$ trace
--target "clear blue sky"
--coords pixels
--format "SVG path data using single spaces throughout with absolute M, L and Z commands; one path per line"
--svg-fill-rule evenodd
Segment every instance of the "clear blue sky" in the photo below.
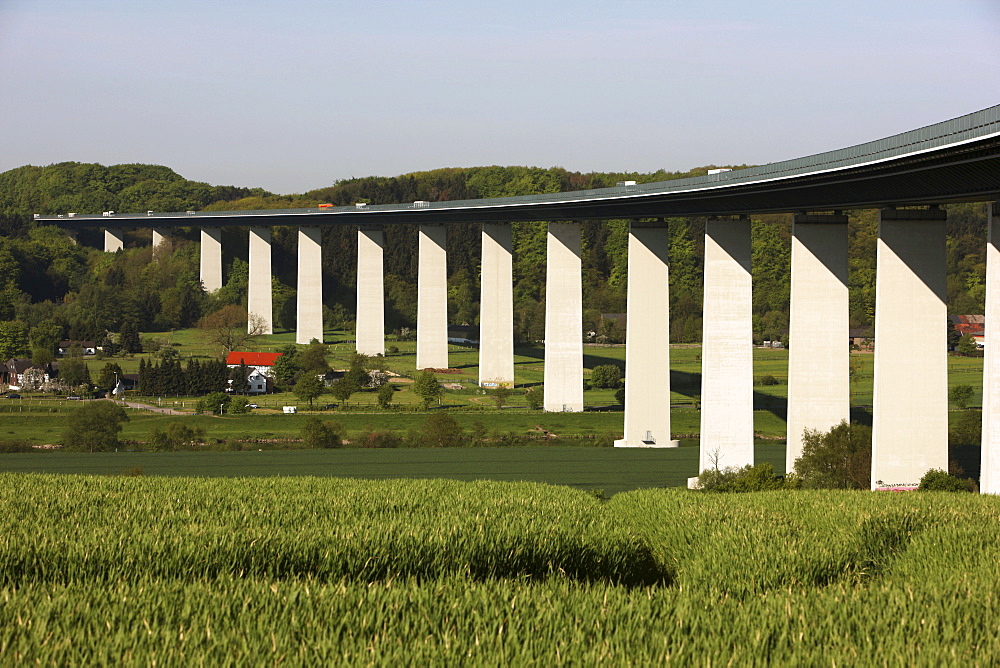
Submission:
M 302 192 L 354 176 L 389 175 L 448 166 L 501 165 L 559 166 L 580 171 L 684 170 L 706 164 L 761 163 L 801 156 L 893 134 L 1000 103 L 1000 0 L 618 0 L 512 0 L 488 3 L 471 0 L 210 0 L 0 0 L 0 170 L 63 161 L 161 163 L 194 180 L 270 189 L 280 193 Z

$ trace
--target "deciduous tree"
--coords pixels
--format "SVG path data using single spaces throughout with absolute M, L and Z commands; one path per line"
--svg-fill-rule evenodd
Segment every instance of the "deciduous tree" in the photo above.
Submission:
M 308 401 L 311 409 L 313 404 L 313 400 L 321 395 L 325 389 L 324 385 L 314 373 L 304 373 L 295 386 L 293 390 L 294 394 L 301 400 Z
M 198 326 L 204 340 L 208 343 L 219 347 L 224 354 L 246 346 L 266 331 L 264 319 L 256 314 L 248 314 L 246 309 L 238 305 L 230 304 L 208 314 L 199 321 Z
M 122 428 L 122 423 L 127 422 L 129 417 L 122 407 L 109 401 L 93 401 L 85 403 L 70 415 L 69 423 L 62 442 L 68 449 L 83 450 L 91 452 L 112 450 L 120 446 L 118 435 Z

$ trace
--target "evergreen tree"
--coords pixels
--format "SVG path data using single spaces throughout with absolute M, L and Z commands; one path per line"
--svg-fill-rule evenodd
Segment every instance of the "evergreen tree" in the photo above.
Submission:
M 122 323 L 119 340 L 119 344 L 122 350 L 126 353 L 132 354 L 142 352 L 142 348 L 138 332 L 133 321 L 127 320 Z

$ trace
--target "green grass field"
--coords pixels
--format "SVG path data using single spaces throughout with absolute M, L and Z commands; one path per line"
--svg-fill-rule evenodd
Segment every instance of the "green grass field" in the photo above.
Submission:
M 502 411 L 477 386 L 478 350 L 451 345 L 450 363 L 459 373 L 438 374 L 439 382 L 460 384 L 464 390 L 446 390 L 441 406 L 431 410 L 448 410 L 464 430 L 510 433 L 520 437 L 538 437 L 543 430 L 556 436 L 553 443 L 561 445 L 604 444 L 622 435 L 623 416 L 611 390 L 587 390 L 584 394 L 588 410 L 583 413 L 549 413 L 528 410 L 519 388 Z M 163 429 L 174 420 L 201 428 L 209 442 L 297 439 L 310 410 L 308 405 L 288 392 L 249 399 L 262 407 L 249 415 L 217 416 L 200 415 L 167 416 L 133 409 L 121 435 L 126 442 L 145 442 L 154 428 Z M 392 431 L 401 435 L 419 429 L 428 414 L 417 407 L 420 400 L 410 389 L 408 377 L 415 374 L 415 342 L 391 341 L 401 351 L 384 359 L 387 367 L 397 375 L 394 411 L 378 410 L 373 392 L 356 392 L 344 408 L 323 409 L 333 398 L 324 395 L 316 401 L 312 414 L 343 424 L 349 440 L 367 431 Z M 14 400 L 0 399 L 0 441 L 18 439 L 37 444 L 60 443 L 69 415 L 80 403 L 50 396 Z M 787 396 L 787 350 L 754 349 L 754 428 L 760 439 L 784 440 Z M 700 346 L 671 346 L 671 414 L 673 435 L 687 445 L 695 445 L 700 428 Z M 869 420 L 872 397 L 872 354 L 855 354 L 850 357 L 857 370 L 851 388 L 856 420 Z M 982 358 L 949 357 L 949 386 L 968 385 L 974 387 L 972 406 L 981 402 Z M 516 350 L 515 375 L 518 388 L 542 382 L 544 371 L 544 351 L 540 348 L 521 347 Z M 215 355 L 194 329 L 146 336 L 161 339 L 160 344 L 177 350 L 185 357 Z M 587 375 L 599 364 L 624 364 L 624 346 L 585 346 L 584 359 Z M 329 362 L 335 368 L 346 368 L 354 349 L 347 332 L 328 332 Z M 191 412 L 196 400 L 189 397 L 138 397 L 151 404 Z M 283 332 L 261 339 L 255 349 L 274 350 L 292 341 L 293 333 Z M 140 357 L 152 358 L 150 354 L 115 360 L 127 371 L 137 370 Z M 291 416 L 280 411 L 283 405 L 295 405 L 301 412 Z M 93 376 L 107 362 L 88 360 Z M 778 384 L 760 384 L 760 380 L 771 375 Z
M 605 502 L 583 491 L 534 483 L 334 480 L 313 477 L 224 479 L 0 475 L 0 661 L 6 665 L 534 665 L 927 665 L 996 665 L 1000 657 L 1000 500 L 990 496 L 939 493 L 783 492 L 724 495 L 653 489 L 622 493 Z
M 49 452 L 0 455 L 0 472 L 19 472 L 103 475 L 115 475 L 138 468 L 147 476 L 230 477 L 281 476 L 313 476 L 376 479 L 407 478 L 544 482 L 590 490 L 601 490 L 607 495 L 640 488 L 685 486 L 687 478 L 698 474 L 698 451 L 696 447 L 669 449 L 623 449 L 584 447 L 528 446 L 524 447 L 357 449 L 325 450 L 272 450 L 233 452 L 132 452 L 86 453 Z M 756 448 L 756 462 L 771 462 L 780 473 L 784 468 L 784 446 L 759 442 Z

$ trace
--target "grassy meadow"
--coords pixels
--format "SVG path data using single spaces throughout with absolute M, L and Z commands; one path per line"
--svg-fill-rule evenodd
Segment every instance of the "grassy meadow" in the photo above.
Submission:
M 972 494 L 836 492 L 775 492 L 715 496 L 681 490 L 641 490 L 619 494 L 607 501 L 571 488 L 530 483 L 431 481 L 352 481 L 311 477 L 222 479 L 0 475 L 0 626 L 0 661 L 12 665 L 156 664 L 161 665 L 331 664 L 398 665 L 651 665 L 672 662 L 690 665 L 994 665 L 1000 658 L 1000 501 Z
M 124 450 L 142 450 L 151 433 L 176 422 L 203 430 L 207 450 L 247 449 L 253 451 L 296 447 L 305 421 L 314 415 L 341 424 L 350 450 L 367 432 L 390 431 L 402 436 L 418 432 L 429 415 L 411 389 L 415 366 L 415 341 L 387 341 L 400 351 L 385 358 L 386 367 L 394 374 L 394 407 L 387 411 L 377 408 L 374 392 L 357 392 L 345 405 L 327 408 L 333 397 L 321 396 L 312 409 L 289 392 L 249 398 L 261 407 L 245 415 L 195 415 L 192 397 L 132 397 L 128 399 L 178 410 L 183 415 L 167 415 L 133 408 L 121 434 Z M 508 436 L 532 446 L 559 446 L 577 451 L 579 447 L 607 446 L 622 434 L 623 416 L 611 390 L 589 389 L 584 393 L 587 410 L 582 413 L 549 413 L 529 410 L 524 401 L 522 388 L 543 382 L 545 352 L 540 348 L 517 348 L 515 362 L 516 391 L 501 410 L 477 386 L 478 350 L 452 345 L 450 355 L 451 370 L 436 375 L 447 388 L 440 406 L 432 407 L 431 412 L 447 411 L 467 434 L 481 433 L 500 444 Z M 271 454 L 265 467 L 256 459 L 223 453 L 176 453 L 177 459 L 139 452 L 112 453 L 107 462 L 97 456 L 49 452 L 27 455 L 0 455 L 0 471 L 74 472 L 93 471 L 111 474 L 136 465 L 151 475 L 205 475 L 217 470 L 219 475 L 259 475 L 262 470 L 275 475 L 299 475 L 310 470 L 305 454 L 283 457 Z M 754 350 L 754 422 L 759 451 L 781 471 L 784 467 L 781 454 L 770 450 L 783 447 L 787 393 L 787 351 L 761 348 Z M 39 445 L 60 443 L 70 414 L 81 405 L 62 396 L 36 395 L 14 400 L 0 398 L 0 442 L 15 440 Z M 671 346 L 671 412 L 673 436 L 681 440 L 682 450 L 697 445 L 700 428 L 700 346 Z M 851 386 L 855 420 L 870 420 L 872 354 L 853 354 L 854 378 Z M 143 335 L 163 347 L 176 349 L 183 358 L 216 356 L 195 330 Z M 949 357 L 949 384 L 973 386 L 972 406 L 981 402 L 982 358 Z M 336 467 L 321 467 L 322 475 L 381 477 L 369 453 L 342 453 Z M 493 472 L 488 458 L 454 454 L 454 462 L 441 462 L 435 471 L 443 477 L 488 476 Z M 667 484 L 683 484 L 685 477 L 696 474 L 685 455 L 666 454 L 650 471 Z M 624 346 L 589 346 L 584 347 L 585 376 L 601 364 L 624 364 Z M 354 348 L 346 332 L 327 332 L 328 361 L 333 368 L 346 369 Z M 559 468 L 525 454 L 525 467 L 538 466 L 539 476 L 516 478 L 577 485 L 576 474 L 557 475 Z M 648 486 L 641 474 L 630 484 L 611 474 L 591 486 L 619 490 Z M 282 332 L 261 339 L 254 349 L 268 351 L 293 342 L 294 332 Z M 615 469 L 597 455 L 582 460 L 583 480 L 603 467 L 610 473 Z M 136 371 L 142 358 L 155 359 L 153 352 L 115 360 L 127 373 Z M 405 454 L 386 464 L 392 478 L 414 465 Z M 95 378 L 107 360 L 89 359 L 88 364 Z M 977 468 L 974 453 L 968 455 L 967 471 Z M 298 414 L 283 414 L 281 407 L 296 405 Z M 953 422 L 963 414 L 952 411 Z M 319 458 L 335 455 L 313 453 Z

